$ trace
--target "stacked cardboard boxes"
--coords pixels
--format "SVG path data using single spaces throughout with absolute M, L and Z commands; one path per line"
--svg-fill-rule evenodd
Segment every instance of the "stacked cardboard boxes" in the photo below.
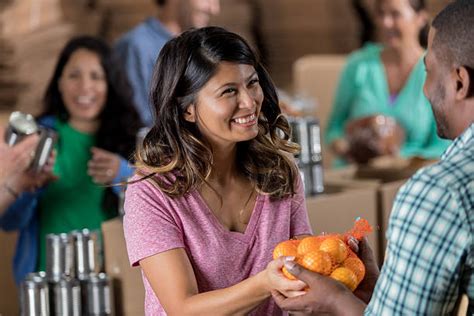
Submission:
M 291 69 L 295 59 L 308 54 L 342 54 L 347 53 L 358 47 L 358 23 L 348 0 L 294 0 L 290 1 L 284 0 L 258 0 L 261 17 L 259 24 L 268 56 L 268 65 L 273 78 L 280 87 L 291 90 Z
M 379 264 L 383 262 L 386 245 L 386 238 L 385 234 L 388 227 L 388 223 L 395 197 L 401 187 L 408 179 L 411 176 L 422 167 L 435 162 L 414 158 L 409 160 L 401 159 L 381 159 L 377 162 L 382 162 L 363 167 L 359 167 L 351 166 L 344 169 L 327 171 L 324 178 L 329 182 L 338 184 L 342 186 L 356 188 L 372 188 L 376 190 L 378 234 L 378 243 L 379 247 L 378 252 Z
M 92 15 L 89 11 L 85 11 L 83 2 L 64 2 L 60 0 L 16 0 L 0 7 L 0 109 L 7 110 L 17 109 L 35 114 L 41 111 L 41 98 L 52 72 L 58 53 L 67 40 L 75 33 L 95 33 L 94 24 L 97 28 L 97 15 Z M 69 12 L 69 18 L 76 17 L 75 22 L 88 25 L 86 27 L 78 27 L 73 23 L 65 22 L 64 12 Z M 93 18 L 87 23 L 83 23 L 88 17 Z
M 312 197 L 307 198 L 306 202 L 309 219 L 315 236 L 324 233 L 344 233 L 353 227 L 355 220 L 359 217 L 366 219 L 374 228 L 374 232 L 368 236 L 369 243 L 375 254 L 377 262 L 379 259 L 379 255 L 378 222 L 376 198 L 377 191 L 375 186 L 359 187 L 338 183 L 337 181 L 326 181 L 325 186 L 325 193 Z

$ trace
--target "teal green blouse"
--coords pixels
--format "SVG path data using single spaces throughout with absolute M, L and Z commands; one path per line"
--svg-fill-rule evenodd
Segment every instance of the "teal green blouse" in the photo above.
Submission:
M 405 141 L 399 154 L 403 157 L 419 156 L 430 159 L 439 158 L 450 142 L 439 138 L 436 133 L 436 123 L 429 102 L 424 95 L 423 88 L 426 75 L 424 64 L 422 59 L 415 65 L 404 86 L 392 103 L 391 101 L 385 72 L 381 57 L 382 46 L 370 44 L 350 55 L 341 76 L 325 135 L 325 139 L 328 144 L 339 138 L 343 138 L 345 125 L 349 120 L 375 114 L 382 114 L 395 118 L 405 131 Z

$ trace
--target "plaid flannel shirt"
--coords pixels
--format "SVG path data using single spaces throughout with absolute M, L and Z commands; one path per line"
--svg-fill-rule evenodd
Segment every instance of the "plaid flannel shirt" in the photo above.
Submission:
M 469 315 L 474 315 L 474 242 L 473 238 L 474 222 L 474 122 L 466 131 L 453 142 L 443 155 L 440 162 L 419 171 L 400 189 L 394 204 L 387 233 L 388 244 L 387 255 L 371 301 L 364 315 L 450 315 L 456 307 L 456 303 L 462 292 L 469 296 Z

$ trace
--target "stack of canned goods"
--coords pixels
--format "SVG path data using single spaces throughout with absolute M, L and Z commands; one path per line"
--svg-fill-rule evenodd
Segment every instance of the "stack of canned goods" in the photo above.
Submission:
M 306 197 L 318 194 L 324 191 L 323 173 L 320 126 L 317 120 L 311 117 L 303 117 L 301 118 L 289 118 L 289 122 L 292 130 L 292 140 L 300 145 L 301 149 L 300 153 L 296 157 L 304 185 Z
M 100 271 L 101 262 L 99 258 L 99 245 L 97 233 L 86 229 L 73 231 L 68 234 L 49 234 L 46 238 L 46 272 L 30 273 L 22 283 L 20 291 L 21 305 L 21 316 L 40 316 L 59 315 L 64 316 L 97 315 L 113 315 L 113 300 L 111 282 L 108 276 Z

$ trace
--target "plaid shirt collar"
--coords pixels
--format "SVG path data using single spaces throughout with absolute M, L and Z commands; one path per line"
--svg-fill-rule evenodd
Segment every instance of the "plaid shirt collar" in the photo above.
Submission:
M 446 150 L 440 159 L 444 160 L 453 155 L 464 149 L 466 145 L 470 142 L 474 141 L 474 123 L 471 123 L 471 124 L 461 135 L 456 138 L 453 142 Z

